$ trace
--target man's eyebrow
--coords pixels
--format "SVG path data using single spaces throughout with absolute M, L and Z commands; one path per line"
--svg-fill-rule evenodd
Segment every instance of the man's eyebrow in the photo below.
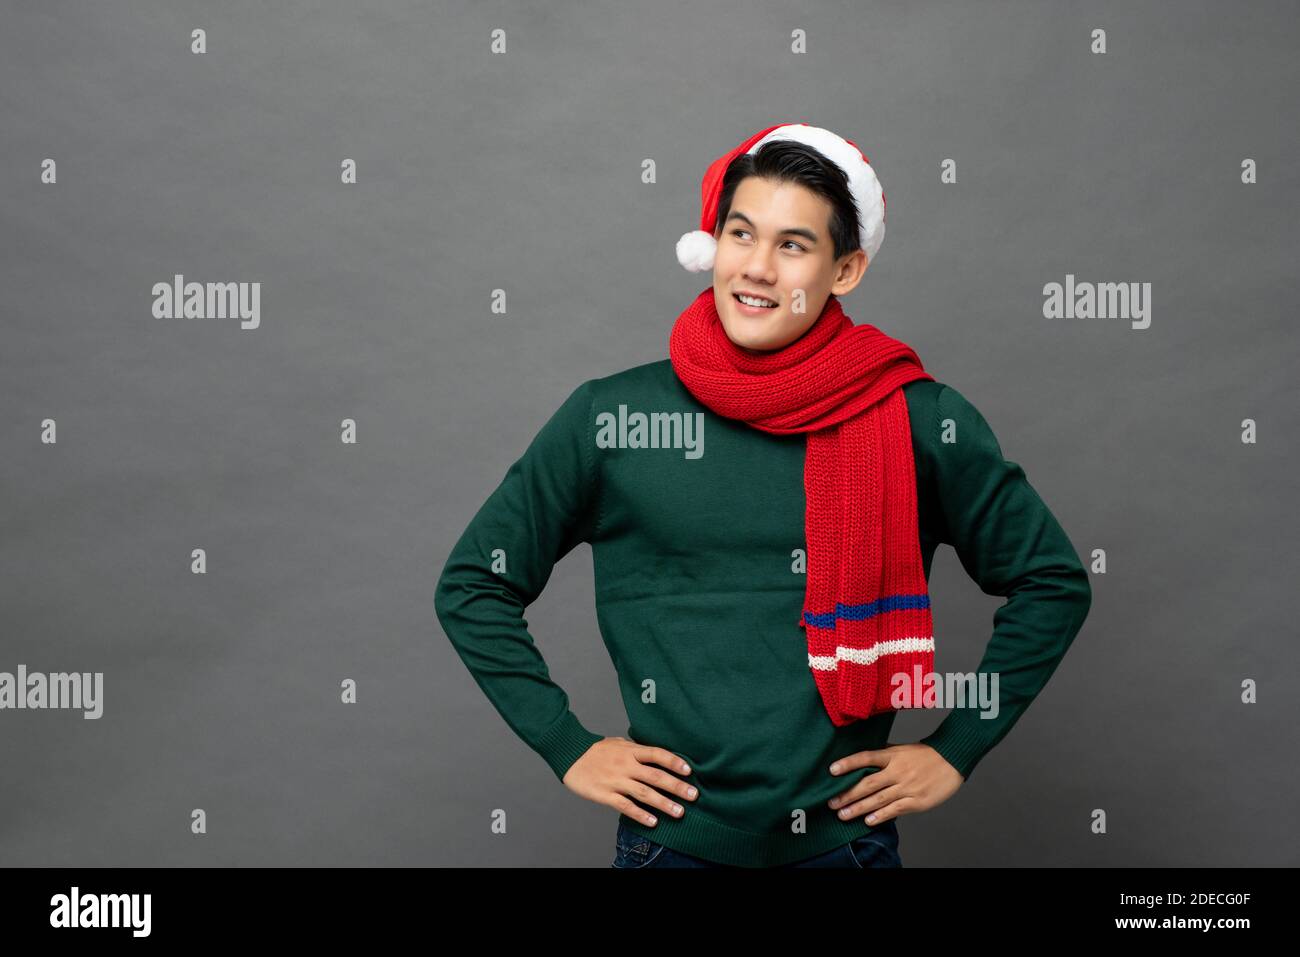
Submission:
M 797 235 L 805 238 L 813 243 L 818 242 L 818 238 L 815 233 L 810 230 L 803 228 L 796 228 L 790 227 L 778 231 L 778 235 Z M 733 210 L 726 219 L 727 224 L 733 219 L 740 219 L 754 229 L 754 223 L 745 214 Z

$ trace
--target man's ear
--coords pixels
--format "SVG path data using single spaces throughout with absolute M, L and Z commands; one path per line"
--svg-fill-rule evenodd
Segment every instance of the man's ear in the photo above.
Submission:
M 836 277 L 831 287 L 831 293 L 841 297 L 854 290 L 861 280 L 869 264 L 869 260 L 863 250 L 857 249 L 845 256 L 836 269 Z

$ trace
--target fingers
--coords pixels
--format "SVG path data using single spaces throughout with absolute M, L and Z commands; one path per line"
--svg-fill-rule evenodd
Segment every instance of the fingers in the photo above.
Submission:
M 657 764 L 683 774 L 691 772 L 689 765 L 676 755 L 666 749 L 648 746 L 639 746 L 631 749 L 632 759 L 626 771 L 627 777 L 617 789 L 614 805 L 625 814 L 650 826 L 655 826 L 657 818 L 637 805 L 634 801 L 679 818 L 684 814 L 683 806 L 667 794 L 693 802 L 698 796 L 698 789 L 674 775 L 653 766 Z
M 680 817 L 685 812 L 681 805 L 647 785 L 634 779 L 629 779 L 625 785 L 622 793 L 642 804 L 657 808 L 675 817 Z M 642 821 L 649 826 L 655 826 L 657 819 L 654 815 L 641 809 L 628 800 L 617 805 L 628 816 Z M 628 811 L 624 803 L 633 809 Z
M 833 809 L 841 806 L 850 801 L 862 799 L 890 786 L 898 784 L 897 776 L 885 771 L 878 771 L 873 773 L 869 773 L 851 787 L 836 795 L 828 802 L 828 806 Z
M 912 813 L 920 809 L 917 801 L 913 798 L 902 798 L 892 802 L 881 809 L 867 815 L 866 822 L 873 826 L 878 826 L 903 814 Z
M 642 763 L 648 762 L 658 764 L 680 773 L 690 773 L 690 768 L 688 764 L 676 755 L 665 749 L 657 747 L 641 747 L 633 749 L 633 756 Z
M 636 763 L 630 773 L 632 777 L 675 795 L 682 799 L 694 801 L 698 795 L 698 790 L 687 782 L 673 776 L 652 766 Z
M 889 757 L 886 752 L 877 750 L 867 750 L 854 753 L 836 760 L 830 767 L 830 773 L 838 775 L 860 768 L 874 766 L 882 768 L 888 765 Z
M 873 826 L 890 818 L 883 816 L 883 809 L 890 806 L 896 814 L 899 810 L 897 806 L 910 800 L 902 785 L 893 785 L 864 798 L 856 800 L 842 808 L 837 815 L 840 819 L 846 821 L 870 815 L 867 822 Z
M 615 794 L 609 803 L 613 807 L 629 818 L 637 820 L 651 827 L 656 826 L 657 820 L 652 814 L 643 810 L 627 798 L 621 795 Z

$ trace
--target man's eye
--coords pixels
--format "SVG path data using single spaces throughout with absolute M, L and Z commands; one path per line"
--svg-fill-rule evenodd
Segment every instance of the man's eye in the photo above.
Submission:
M 781 245 L 791 244 L 801 251 L 807 252 L 807 249 L 797 242 L 792 240 L 789 240 Z M 747 234 L 747 231 L 738 228 L 731 230 L 730 234 L 734 236 L 740 237 Z

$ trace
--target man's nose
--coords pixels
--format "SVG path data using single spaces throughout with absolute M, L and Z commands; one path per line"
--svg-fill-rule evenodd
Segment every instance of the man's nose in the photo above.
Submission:
M 758 283 L 772 284 L 775 280 L 775 269 L 772 262 L 772 251 L 762 246 L 756 246 L 745 263 L 743 273 L 746 278 Z

